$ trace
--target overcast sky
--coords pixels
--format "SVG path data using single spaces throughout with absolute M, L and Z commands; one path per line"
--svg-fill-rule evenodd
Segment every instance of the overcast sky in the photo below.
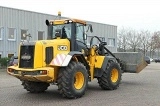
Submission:
M 81 19 L 97 22 L 102 23 L 114 25 L 118 26 L 118 30 L 119 29 L 123 27 L 128 28 L 132 28 L 138 30 L 143 30 L 156 31 L 160 30 L 160 0 L 0 0 L 0 6 L 11 7 L 26 10 L 44 13 L 55 15 L 57 15 L 58 11 L 61 11 L 62 15 L 62 16 Z

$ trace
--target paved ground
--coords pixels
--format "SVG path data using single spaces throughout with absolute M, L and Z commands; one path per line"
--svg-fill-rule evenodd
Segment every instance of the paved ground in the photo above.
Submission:
M 144 69 L 141 73 L 137 74 L 123 74 L 122 81 L 119 88 L 117 90 L 111 91 L 105 91 L 100 88 L 97 83 L 97 80 L 93 80 L 95 81 L 89 83 L 89 86 L 87 91 L 85 95 L 81 98 L 72 100 L 68 99 L 65 99 L 60 96 L 57 90 L 57 86 L 54 85 L 49 87 L 49 88 L 46 92 L 38 94 L 32 94 L 23 89 L 19 80 L 13 77 L 8 75 L 4 72 L 0 71 L 0 106 L 52 106 L 92 106 L 98 106 L 96 105 L 103 106 L 160 106 L 160 63 L 152 63 Z

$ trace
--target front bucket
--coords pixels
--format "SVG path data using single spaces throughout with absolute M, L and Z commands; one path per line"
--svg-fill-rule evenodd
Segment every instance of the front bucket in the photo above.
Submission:
M 147 65 L 147 64 L 144 59 L 144 57 L 142 53 L 134 52 L 116 52 L 118 53 L 113 53 L 115 56 L 121 60 L 122 60 L 123 66 L 124 64 L 123 71 L 125 72 L 134 73 L 138 73 L 144 69 Z

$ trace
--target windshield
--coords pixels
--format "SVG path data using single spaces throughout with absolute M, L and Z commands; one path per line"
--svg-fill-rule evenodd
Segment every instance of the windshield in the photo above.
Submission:
M 53 38 L 57 37 L 54 35 L 56 35 L 56 31 L 57 29 L 61 30 L 62 35 L 62 37 L 65 32 L 65 36 L 68 38 L 71 38 L 71 24 L 63 24 L 61 25 L 54 25 L 53 28 L 52 38 Z

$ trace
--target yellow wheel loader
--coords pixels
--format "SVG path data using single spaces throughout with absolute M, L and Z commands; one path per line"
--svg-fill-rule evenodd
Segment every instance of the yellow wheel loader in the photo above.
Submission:
M 46 24 L 48 28 L 48 39 L 44 40 L 21 42 L 19 49 L 19 56 L 18 54 L 19 61 L 18 65 L 11 66 L 7 68 L 7 73 L 21 80 L 24 88 L 28 91 L 32 93 L 38 93 L 43 92 L 47 89 L 50 84 L 54 84 L 58 86 L 58 90 L 60 94 L 64 97 L 69 98 L 77 98 L 81 97 L 85 94 L 86 88 L 87 90 L 88 81 L 92 81 L 95 78 L 97 78 L 100 87 L 105 90 L 113 90 L 118 88 L 121 80 L 122 73 L 127 72 L 136 73 L 141 71 L 146 65 L 144 61 L 143 56 L 139 53 L 113 53 L 108 50 L 105 45 L 108 43 L 102 42 L 100 38 L 96 36 L 91 37 L 90 45 L 87 45 L 86 42 L 87 36 L 85 28 L 86 29 L 92 32 L 92 25 L 88 24 L 84 21 L 76 19 L 60 19 L 56 20 L 46 20 Z M 97 44 L 93 44 L 93 39 L 96 39 L 101 43 Z

